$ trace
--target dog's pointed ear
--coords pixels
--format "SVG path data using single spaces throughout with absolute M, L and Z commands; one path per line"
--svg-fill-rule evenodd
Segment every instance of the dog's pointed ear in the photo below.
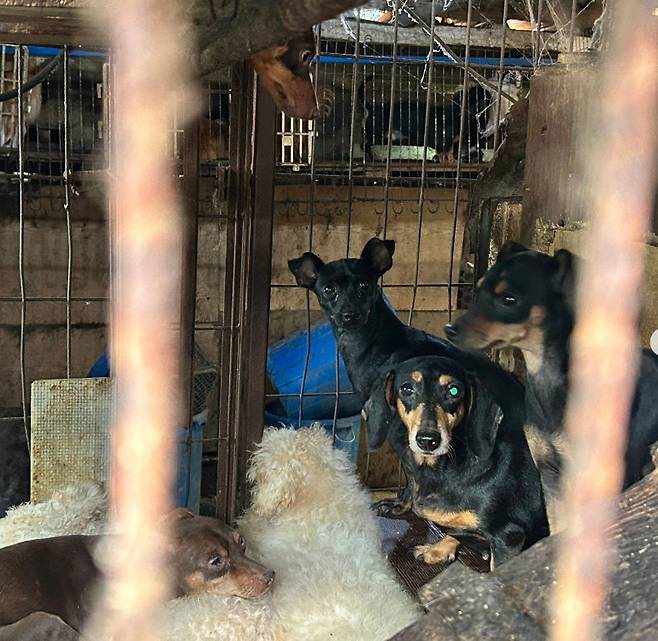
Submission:
M 309 289 L 313 288 L 317 280 L 320 269 L 324 266 L 324 263 L 318 256 L 311 252 L 305 252 L 302 256 L 288 261 L 288 265 L 290 270 L 295 277 L 297 285 Z
M 576 257 L 569 251 L 565 249 L 560 249 L 553 255 L 556 262 L 556 269 L 552 279 L 552 285 L 554 290 L 562 294 L 569 307 L 573 310 L 575 299 L 575 285 Z
M 503 411 L 486 387 L 472 380 L 470 386 L 470 400 L 468 414 L 467 442 L 470 450 L 481 460 L 487 460 L 492 454 L 500 424 L 504 417 Z
M 362 251 L 361 255 L 361 259 L 365 261 L 371 268 L 376 273 L 380 276 L 392 268 L 393 261 L 393 257 L 395 249 L 395 241 L 391 240 L 382 240 L 374 236 L 367 242 Z
M 504 260 L 514 254 L 521 252 L 528 251 L 528 248 L 521 244 L 515 241 L 509 240 L 504 243 L 500 248 L 495 262 L 500 262 Z
M 374 452 L 382 446 L 387 436 L 394 411 L 393 386 L 395 371 L 391 370 L 377 381 L 362 411 L 362 416 L 366 422 L 367 448 L 369 452 Z

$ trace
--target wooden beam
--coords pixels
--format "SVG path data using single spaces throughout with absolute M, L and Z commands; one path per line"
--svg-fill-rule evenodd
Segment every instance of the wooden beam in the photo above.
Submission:
M 496 26 L 489 28 L 471 28 L 470 44 L 475 47 L 500 48 L 503 26 Z M 380 44 L 393 44 L 393 38 L 394 30 L 392 26 L 362 21 L 361 26 L 361 39 Z M 428 47 L 429 37 L 418 27 L 398 28 L 398 44 L 411 46 Z M 531 51 L 536 34 L 529 32 L 506 30 L 506 47 L 515 49 Z M 438 26 L 434 29 L 436 34 L 449 45 L 465 45 L 466 39 L 466 27 Z M 322 23 L 322 36 L 328 39 L 342 41 L 352 41 L 352 37 L 347 33 L 340 19 L 331 19 Z M 550 51 L 559 52 L 569 52 L 568 36 L 546 33 L 542 35 L 545 47 Z M 579 48 L 589 42 L 589 38 L 582 38 L 583 42 L 579 42 Z M 348 21 L 351 25 L 355 28 L 355 21 Z

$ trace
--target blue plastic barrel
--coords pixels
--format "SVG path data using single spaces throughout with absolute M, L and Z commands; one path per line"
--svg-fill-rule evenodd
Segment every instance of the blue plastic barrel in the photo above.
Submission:
M 327 320 L 310 327 L 310 339 L 309 358 L 305 384 L 303 388 L 304 396 L 301 417 L 305 420 L 323 420 L 334 416 L 334 410 L 336 386 L 336 364 L 337 346 L 331 325 Z M 278 399 L 286 416 L 296 421 L 299 415 L 300 401 L 299 395 L 302 390 L 308 343 L 308 330 L 303 330 L 271 346 L 268 352 L 267 373 L 276 393 L 283 395 Z M 354 393 L 343 359 L 338 357 L 339 388 L 338 417 L 350 417 L 360 414 L 362 404 Z M 386 296 L 382 294 L 383 300 L 395 314 L 395 310 Z M 324 393 L 328 396 L 307 396 L 307 394 Z
M 361 421 L 360 413 L 355 415 L 336 419 L 335 447 L 345 452 L 352 462 L 356 465 L 357 461 Z M 313 420 L 307 419 L 302 420 L 301 424 L 296 420 L 276 415 L 267 410 L 271 408 L 271 404 L 265 411 L 265 422 L 267 426 L 292 429 L 307 428 L 317 423 L 323 426 L 330 435 L 332 434 L 333 418 Z
M 310 348 L 302 411 L 303 419 L 314 420 L 333 417 L 334 411 L 336 384 L 336 365 L 337 345 L 330 322 L 321 322 L 310 329 Z M 272 346 L 268 352 L 267 373 L 276 393 L 283 395 L 278 399 L 287 417 L 296 420 L 299 414 L 300 400 L 299 395 L 302 390 L 306 360 L 308 331 L 303 330 Z M 353 392 L 353 388 L 349 380 L 343 359 L 339 355 L 339 390 L 338 417 L 348 417 L 360 413 L 361 403 Z M 305 396 L 313 393 L 327 393 L 329 396 Z

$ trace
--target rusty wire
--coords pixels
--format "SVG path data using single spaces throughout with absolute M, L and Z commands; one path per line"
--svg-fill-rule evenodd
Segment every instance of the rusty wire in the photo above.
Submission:
M 601 638 L 601 626 L 614 556 L 610 530 L 617 513 L 616 498 L 623 479 L 623 453 L 637 367 L 637 324 L 644 255 L 644 242 L 656 188 L 658 87 L 658 53 L 653 1 L 616 2 L 609 47 L 597 78 L 595 104 L 588 135 L 581 163 L 588 168 L 582 197 L 592 213 L 587 248 L 587 260 L 583 263 L 578 286 L 578 315 L 572 342 L 571 388 L 566 420 L 570 453 L 565 484 L 567 527 L 559 547 L 551 640 L 556 641 L 595 641 Z
M 122 532 L 118 538 L 109 540 L 99 560 L 108 578 L 100 606 L 94 617 L 90 638 L 153 641 L 159 638 L 155 613 L 170 591 L 165 563 L 166 542 L 160 517 L 172 504 L 176 428 L 183 424 L 179 364 L 182 342 L 177 326 L 180 316 L 182 214 L 168 159 L 166 133 L 170 127 L 176 97 L 173 88 L 188 98 L 187 108 L 196 94 L 190 84 L 179 30 L 183 20 L 178 3 L 152 0 L 145 6 L 142 0 L 114 0 L 109 7 L 115 67 L 114 159 L 110 214 L 114 239 L 111 359 L 116 388 L 111 495 L 113 524 Z

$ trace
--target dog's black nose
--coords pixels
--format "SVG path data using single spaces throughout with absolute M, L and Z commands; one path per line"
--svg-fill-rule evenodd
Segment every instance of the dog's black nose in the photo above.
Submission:
M 458 338 L 459 334 L 459 329 L 454 325 L 450 324 L 446 324 L 444 330 L 447 338 L 452 341 Z
M 424 433 L 422 432 L 417 434 L 416 438 L 416 442 L 418 446 L 422 451 L 427 452 L 433 452 L 439 447 L 440 443 L 440 435 L 437 433 Z
M 351 322 L 355 322 L 359 320 L 360 316 L 357 312 L 346 312 L 342 314 L 342 315 L 344 322 L 350 323 Z

